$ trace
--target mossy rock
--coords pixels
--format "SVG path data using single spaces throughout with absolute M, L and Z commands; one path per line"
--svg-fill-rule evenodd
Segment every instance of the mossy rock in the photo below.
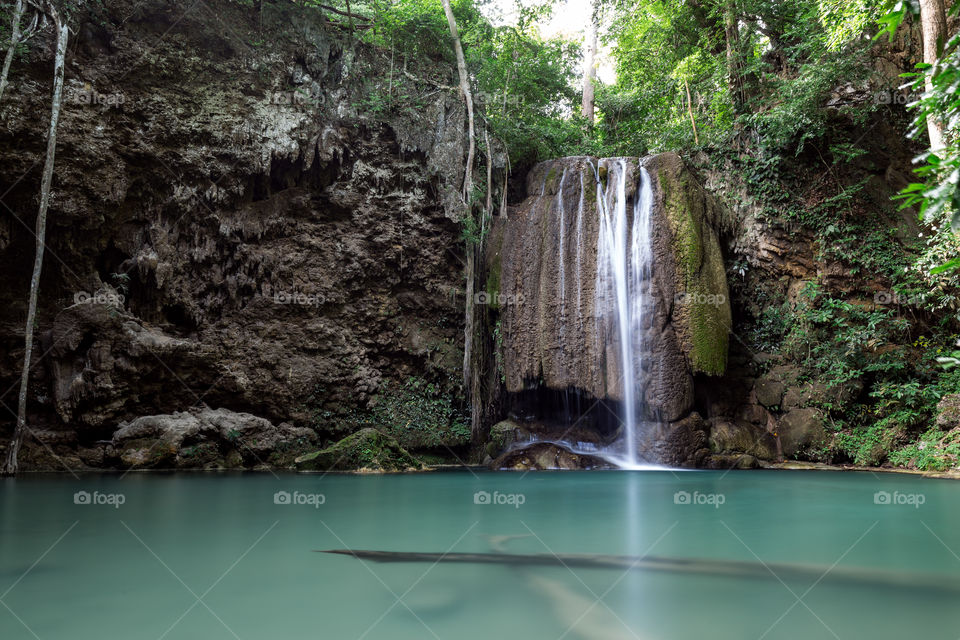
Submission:
M 491 458 L 496 458 L 504 452 L 517 441 L 524 438 L 529 435 L 522 426 L 511 420 L 504 420 L 491 427 L 487 443 L 484 447 L 484 453 Z
M 694 179 L 677 154 L 664 152 L 648 161 L 647 167 L 656 177 L 661 208 L 670 232 L 670 249 L 675 265 L 674 286 L 675 300 L 683 303 L 675 305 L 672 322 L 692 372 L 720 376 L 726 371 L 727 351 L 732 319 L 725 268 L 715 226 L 722 216 L 719 210 L 720 206 Z
M 765 460 L 776 460 L 778 457 L 775 437 L 762 428 L 748 424 L 738 424 L 726 421 L 718 421 L 712 427 L 709 438 L 710 451 L 714 454 L 744 454 Z
M 324 449 L 298 457 L 295 461 L 296 469 L 308 471 L 349 471 L 356 470 L 392 471 L 419 470 L 424 466 L 400 445 L 396 439 L 373 428 L 364 428 Z

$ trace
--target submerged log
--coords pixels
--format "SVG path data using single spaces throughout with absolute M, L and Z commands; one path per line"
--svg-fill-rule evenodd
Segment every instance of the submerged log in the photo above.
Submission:
M 398 563 L 423 562 L 468 563 L 545 566 L 653 571 L 735 577 L 778 579 L 809 579 L 834 583 L 838 582 L 883 587 L 898 587 L 955 593 L 960 591 L 960 580 L 952 576 L 891 571 L 867 568 L 781 563 L 769 563 L 699 558 L 669 558 L 653 556 L 639 556 L 592 554 L 546 554 L 401 552 L 366 550 L 334 549 L 315 552 L 352 556 L 361 560 Z

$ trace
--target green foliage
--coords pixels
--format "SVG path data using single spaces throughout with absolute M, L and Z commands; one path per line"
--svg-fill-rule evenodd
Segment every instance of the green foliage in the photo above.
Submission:
M 821 26 L 826 30 L 825 45 L 832 50 L 841 50 L 851 42 L 857 41 L 877 23 L 883 14 L 882 10 L 887 0 L 820 0 L 820 6 Z
M 895 306 L 855 303 L 828 295 L 814 282 L 801 290 L 794 303 L 775 304 L 775 299 L 759 291 L 754 297 L 763 307 L 747 337 L 753 347 L 767 351 L 778 351 L 791 363 L 799 366 L 800 377 L 796 384 L 825 382 L 827 391 L 816 395 L 811 402 L 826 413 L 832 426 L 832 438 L 817 457 L 825 461 L 847 461 L 862 465 L 877 465 L 887 461 L 900 466 L 912 460 L 921 441 L 913 442 L 930 424 L 936 414 L 937 404 L 945 395 L 960 392 L 960 371 L 946 372 L 937 365 L 937 359 L 948 353 L 956 337 L 941 329 L 931 336 L 910 337 L 914 326 Z M 935 468 L 924 459 L 910 463 L 918 468 Z M 927 453 L 932 457 L 947 455 L 930 449 Z
M 960 465 L 960 429 L 956 429 L 946 432 L 936 429 L 931 429 L 923 434 L 918 441 L 890 453 L 889 458 L 892 464 L 924 470 L 944 471 L 949 469 L 956 468 Z
M 849 82 L 855 83 L 863 79 L 866 69 L 860 52 L 835 52 L 819 50 L 816 55 L 812 52 L 805 52 L 807 61 L 800 64 L 795 74 L 785 79 L 764 72 L 758 89 L 761 93 L 757 99 L 763 100 L 767 105 L 742 116 L 741 121 L 745 128 L 755 131 L 760 146 L 779 152 L 790 150 L 799 155 L 808 142 L 822 138 L 827 133 L 827 120 L 829 112 L 822 107 L 832 89 Z
M 553 157 L 581 153 L 586 139 L 581 122 L 567 116 L 573 111 L 579 96 L 574 88 L 581 51 L 577 44 L 563 39 L 544 39 L 539 32 L 537 23 L 549 16 L 551 3 L 526 5 L 518 2 L 515 6 L 517 13 L 516 25 L 473 29 L 463 35 L 466 56 L 470 67 L 475 70 L 478 90 L 475 97 L 479 111 L 494 135 L 508 146 L 512 165 L 518 166 Z
M 454 405 L 453 397 L 439 385 L 418 377 L 411 377 L 399 385 L 386 387 L 379 393 L 368 414 L 357 427 L 372 426 L 396 438 L 404 447 L 417 449 L 455 447 L 468 445 L 470 438 L 469 418 Z
M 725 139 L 732 123 L 732 109 L 727 90 L 724 57 L 707 53 L 717 51 L 720 34 L 714 30 L 704 29 L 693 3 L 678 3 L 656 0 L 646 0 L 639 3 L 616 3 L 611 16 L 612 22 L 607 38 L 613 47 L 617 76 L 616 85 L 601 88 L 597 95 L 598 119 L 597 136 L 602 155 L 635 155 L 694 145 L 694 138 L 685 92 L 690 89 L 700 139 L 704 142 Z
M 452 5 L 468 68 L 472 77 L 472 89 L 478 129 L 488 128 L 492 136 L 506 144 L 513 166 L 521 166 L 555 156 L 579 153 L 586 140 L 582 124 L 568 117 L 579 97 L 574 85 L 580 53 L 578 44 L 562 39 L 546 39 L 540 36 L 538 23 L 548 17 L 553 3 L 516 3 L 516 24 L 496 26 L 483 14 L 488 3 L 471 0 L 453 0 Z M 369 17 L 371 27 L 357 33 L 362 40 L 389 53 L 396 67 L 407 73 L 428 63 L 440 63 L 452 70 L 456 63 L 449 31 L 441 0 L 369 0 L 365 3 L 351 3 L 351 11 Z M 361 112 L 378 115 L 422 108 L 407 96 L 372 90 L 357 107 Z M 333 5 L 345 11 L 345 4 L 341 2 Z M 450 76 L 439 81 L 449 85 Z
M 923 219 L 937 226 L 946 216 L 950 218 L 952 231 L 960 231 L 960 136 L 956 135 L 960 126 L 960 34 L 954 34 L 944 45 L 942 54 L 935 65 L 918 64 L 916 72 L 903 75 L 911 80 L 907 85 L 921 97 L 911 106 L 915 112 L 913 137 L 922 139 L 929 118 L 942 124 L 945 132 L 945 147 L 941 149 L 930 149 L 916 159 L 920 166 L 915 171 L 922 181 L 909 184 L 901 193 L 902 206 L 917 206 Z M 887 33 L 892 36 L 901 23 L 913 10 L 909 2 L 895 2 L 882 19 Z M 933 275 L 958 269 L 960 262 L 955 255 L 944 256 L 946 262 L 932 269 Z M 960 15 L 960 3 L 954 2 L 950 11 L 953 16 Z
M 900 358 L 886 357 L 888 352 L 878 350 L 880 346 L 896 344 L 909 328 L 909 323 L 892 308 L 857 304 L 822 294 L 818 285 L 810 282 L 801 292 L 797 302 L 790 310 L 791 317 L 780 348 L 785 354 L 834 386 L 858 379 L 869 373 L 890 373 L 903 370 L 906 363 Z

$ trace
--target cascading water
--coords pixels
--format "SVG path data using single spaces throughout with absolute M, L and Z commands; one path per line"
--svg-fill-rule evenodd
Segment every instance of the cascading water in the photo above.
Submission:
M 506 223 L 501 243 L 502 289 L 519 301 L 501 306 L 499 322 L 504 383 L 512 397 L 513 414 L 533 428 L 529 440 L 561 446 L 573 452 L 599 457 L 621 468 L 643 468 L 641 452 L 648 448 L 651 423 L 658 401 L 661 358 L 650 358 L 663 343 L 652 317 L 665 311 L 653 304 L 660 288 L 653 285 L 652 179 L 634 158 L 598 159 L 580 156 L 537 165 L 528 182 L 530 197 L 517 216 Z
M 502 302 L 486 318 L 497 341 L 494 361 L 503 389 L 504 427 L 524 436 L 501 455 L 503 464 L 550 466 L 545 460 L 553 451 L 558 465 L 614 464 L 623 468 L 657 468 L 656 464 L 641 466 L 644 461 L 682 465 L 695 464 L 703 449 L 704 423 L 695 409 L 694 374 L 719 375 L 725 367 L 729 307 L 665 303 L 665 297 L 693 290 L 714 292 L 718 300 L 727 299 L 720 244 L 706 216 L 707 196 L 678 176 L 684 170 L 679 157 L 668 154 L 640 160 L 633 158 L 564 157 L 537 164 L 527 173 L 526 198 L 495 226 L 486 259 L 489 270 L 487 282 L 499 287 Z M 571 453 L 591 456 L 589 460 L 563 457 Z M 683 191 L 669 190 L 682 182 Z
M 610 329 L 618 344 L 619 356 L 619 373 L 623 402 L 623 425 L 619 454 L 610 459 L 623 468 L 641 468 L 638 446 L 638 400 L 643 394 L 644 360 L 647 354 L 644 326 L 644 315 L 654 302 L 649 299 L 649 280 L 652 272 L 651 213 L 653 198 L 650 178 L 643 166 L 639 168 L 639 179 L 631 219 L 628 213 L 626 189 L 628 177 L 628 166 L 625 158 L 606 162 L 607 184 L 605 189 L 600 178 L 599 165 L 596 169 L 597 210 L 600 220 L 597 254 L 596 309 L 601 321 Z

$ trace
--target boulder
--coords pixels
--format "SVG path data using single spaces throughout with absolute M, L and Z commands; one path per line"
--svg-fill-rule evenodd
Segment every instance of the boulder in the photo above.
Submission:
M 248 467 L 261 465 L 288 466 L 296 454 L 305 450 L 316 441 L 314 432 L 306 428 L 298 428 L 286 423 L 275 425 L 263 418 L 222 408 L 212 409 L 204 407 L 176 413 L 145 416 L 120 424 L 111 441 L 112 456 L 123 468 L 177 468 Z
M 781 408 L 785 411 L 816 405 L 822 405 L 841 406 L 847 404 L 855 399 L 863 389 L 863 382 L 855 378 L 841 385 L 830 386 L 821 382 L 812 382 L 797 386 L 789 386 L 784 394 Z
M 515 470 L 519 471 L 534 470 L 579 470 L 606 469 L 615 468 L 611 464 L 598 457 L 584 454 L 575 453 L 564 447 L 556 444 L 540 442 L 532 444 L 506 452 L 491 463 L 490 468 L 494 470 Z
M 296 469 L 308 471 L 351 471 L 355 470 L 378 471 L 396 471 L 419 470 L 423 468 L 423 464 L 403 448 L 396 439 L 373 428 L 364 428 L 324 449 L 300 456 L 295 461 Z
M 751 404 L 745 404 L 738 408 L 736 416 L 736 421 L 741 423 L 745 422 L 751 424 L 759 426 L 764 426 L 767 424 L 769 413 L 766 409 L 758 404 L 749 403 Z
M 693 412 L 681 420 L 661 425 L 657 432 L 647 439 L 647 443 L 641 450 L 641 458 L 675 467 L 697 467 L 709 452 L 706 432 L 709 427 L 698 413 Z
M 766 430 L 750 424 L 739 424 L 727 421 L 717 421 L 712 426 L 709 438 L 710 451 L 715 454 L 728 454 L 732 453 L 745 454 L 765 460 L 778 460 L 776 438 Z
M 806 407 L 813 403 L 816 398 L 812 385 L 807 384 L 801 387 L 791 387 L 787 389 L 783 396 L 781 408 L 785 411 Z
M 504 420 L 492 426 L 489 435 L 488 440 L 484 447 L 484 451 L 491 459 L 495 459 L 517 442 L 530 439 L 530 434 L 523 426 L 512 420 Z
M 960 394 L 950 394 L 943 397 L 939 402 L 937 406 L 936 421 L 936 426 L 943 431 L 948 431 L 960 426 Z
M 823 414 L 816 408 L 800 408 L 795 409 L 780 417 L 778 422 L 777 433 L 780 439 L 784 456 L 791 457 L 804 448 L 821 444 L 826 440 L 826 434 Z
M 778 381 L 761 378 L 755 383 L 754 390 L 758 403 L 767 408 L 777 407 L 781 405 L 784 396 L 785 388 L 784 384 Z

